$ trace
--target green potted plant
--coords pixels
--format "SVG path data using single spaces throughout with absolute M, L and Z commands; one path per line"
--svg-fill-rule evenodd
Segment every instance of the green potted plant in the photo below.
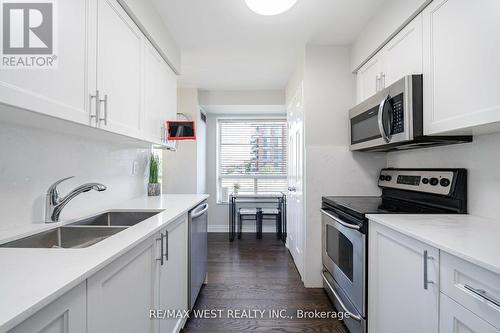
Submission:
M 148 196 L 159 196 L 161 192 L 161 185 L 158 181 L 159 158 L 156 154 L 151 154 L 150 158 L 149 169 L 149 175 L 148 192 Z

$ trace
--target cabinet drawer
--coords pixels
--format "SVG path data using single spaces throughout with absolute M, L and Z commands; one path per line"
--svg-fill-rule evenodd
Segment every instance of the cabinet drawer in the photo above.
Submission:
M 441 291 L 480 317 L 494 326 L 500 329 L 500 276 L 492 272 L 444 252 L 441 252 Z
M 447 333 L 499 333 L 500 331 L 459 304 L 447 296 L 441 293 L 440 298 L 440 332 Z

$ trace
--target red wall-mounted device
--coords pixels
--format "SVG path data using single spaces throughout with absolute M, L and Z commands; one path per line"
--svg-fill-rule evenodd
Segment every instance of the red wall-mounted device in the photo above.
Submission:
M 195 121 L 167 121 L 168 140 L 196 140 Z

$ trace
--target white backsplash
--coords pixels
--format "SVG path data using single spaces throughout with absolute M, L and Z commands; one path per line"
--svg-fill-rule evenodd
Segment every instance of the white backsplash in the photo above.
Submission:
M 58 179 L 69 176 L 76 176 L 60 185 L 61 195 L 81 184 L 88 182 L 101 182 L 109 188 L 103 192 L 91 191 L 80 195 L 67 205 L 61 215 L 61 219 L 73 218 L 105 208 L 120 201 L 146 194 L 146 172 L 148 148 L 131 148 L 123 144 L 95 140 L 34 128 L 0 122 L 0 230 L 22 227 L 32 223 L 43 223 L 44 217 L 45 194 L 49 186 Z M 134 161 L 136 162 L 136 173 L 132 174 Z
M 451 168 L 466 168 L 468 171 L 468 211 L 470 214 L 500 220 L 500 133 L 487 135 L 475 136 L 474 143 L 440 147 L 422 149 L 410 151 L 388 153 L 388 167 L 394 167 Z

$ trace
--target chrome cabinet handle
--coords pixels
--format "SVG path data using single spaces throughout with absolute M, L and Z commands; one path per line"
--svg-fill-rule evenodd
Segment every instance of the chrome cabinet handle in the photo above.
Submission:
M 164 245 L 163 240 L 164 236 L 163 233 L 160 233 L 160 238 L 155 239 L 158 241 L 159 239 L 160 243 L 160 258 L 156 260 L 159 261 L 160 261 L 161 266 L 165 265 L 164 264 Z
M 424 277 L 423 282 L 424 286 L 424 290 L 428 290 L 428 285 L 431 284 L 435 284 L 435 282 L 430 280 L 428 280 L 428 261 L 430 260 L 434 260 L 434 257 L 428 255 L 428 251 L 426 249 L 424 252 Z
M 376 79 L 376 92 L 379 92 L 380 90 L 380 78 L 377 74 Z
M 103 118 L 99 118 L 99 122 L 104 122 L 104 125 L 107 126 L 108 116 L 108 96 L 106 93 L 104 96 L 104 99 L 99 99 L 98 105 L 99 104 L 100 106 L 100 103 L 104 103 L 104 116 Z
M 334 296 L 339 303 L 345 313 L 349 315 L 349 317 L 357 321 L 361 321 L 362 320 L 361 316 L 356 315 L 349 311 L 344 304 L 339 296 L 329 282 L 326 277 L 324 273 L 324 271 L 321 272 L 321 273 L 323 280 L 327 285 Z
M 99 90 L 96 90 L 96 94 L 94 95 L 91 94 L 90 97 L 90 102 L 92 105 L 92 100 L 96 99 L 95 100 L 96 106 L 95 108 L 96 110 L 95 114 L 92 114 L 92 112 L 90 112 L 90 121 L 92 122 L 93 119 L 95 119 L 96 126 L 98 126 L 100 115 L 100 94 Z M 92 109 L 91 105 L 90 108 Z
M 384 89 L 385 89 L 386 85 L 386 79 L 385 81 L 386 76 L 385 73 L 381 72 L 381 90 Z
M 168 235 L 169 236 L 168 230 L 166 231 L 165 232 L 165 252 L 164 256 L 166 261 L 170 260 L 169 259 L 169 253 L 168 249 L 169 239 Z
M 326 211 L 322 209 L 321 208 L 321 212 L 330 218 L 334 220 L 340 224 L 348 228 L 356 230 L 360 230 L 360 226 L 347 223 L 334 216 L 330 214 Z
M 477 289 L 468 285 L 464 285 L 464 288 L 471 292 L 477 296 L 497 306 L 498 307 L 500 307 L 500 300 L 498 300 L 489 295 L 488 295 L 486 291 L 482 289 Z

